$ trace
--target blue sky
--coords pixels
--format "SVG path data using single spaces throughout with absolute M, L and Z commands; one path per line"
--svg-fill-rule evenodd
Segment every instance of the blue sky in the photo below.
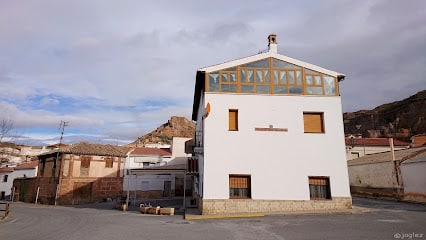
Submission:
M 353 111 L 372 108 L 381 104 L 405 98 L 426 88 L 426 1 L 419 0 L 405 1 L 351 1 L 347 0 L 299 1 L 268 0 L 264 1 L 148 1 L 126 0 L 119 1 L 89 0 L 60 1 L 54 0 L 30 0 L 24 1 L 0 0 L 0 118 L 14 120 L 14 141 L 31 145 L 51 144 L 58 141 L 60 120 L 70 122 L 65 131 L 65 142 L 70 143 L 85 140 L 94 142 L 127 143 L 165 123 L 172 116 L 183 116 L 190 119 L 196 69 L 203 67 L 255 54 L 267 48 L 267 37 L 271 32 L 278 35 L 278 53 L 346 74 L 346 80 L 341 83 L 343 111 Z

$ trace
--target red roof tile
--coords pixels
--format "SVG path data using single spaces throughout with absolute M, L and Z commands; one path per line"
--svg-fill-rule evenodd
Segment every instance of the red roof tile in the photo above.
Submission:
M 345 140 L 346 145 L 355 145 L 360 146 L 358 145 L 373 146 L 388 146 L 390 145 L 389 140 L 389 138 L 354 138 L 355 140 L 354 144 L 353 142 L 352 144 L 350 138 L 346 137 Z M 401 141 L 396 139 L 394 139 L 393 142 L 394 142 L 394 146 L 409 146 L 410 143 Z
M 132 155 L 154 155 L 167 156 L 171 156 L 171 150 L 168 148 L 151 148 L 141 147 L 137 147 L 129 154 Z
M 32 161 L 32 162 L 21 164 L 15 167 L 14 169 L 33 169 L 37 167 L 38 165 L 38 161 Z
M 13 172 L 14 170 L 14 168 L 12 167 L 2 167 L 4 168 L 0 168 L 0 172 Z

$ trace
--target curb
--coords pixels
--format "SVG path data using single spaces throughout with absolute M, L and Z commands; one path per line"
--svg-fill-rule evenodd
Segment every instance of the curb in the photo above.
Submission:
M 236 214 L 222 215 L 205 215 L 187 214 L 183 215 L 185 220 L 197 220 L 216 219 L 239 218 L 265 217 L 266 216 L 289 215 L 319 215 L 342 214 L 359 214 L 373 212 L 373 209 L 363 208 L 359 208 L 353 209 L 331 211 L 306 211 L 284 212 L 259 213 Z
M 190 215 L 185 214 L 184 219 L 187 220 L 200 220 L 215 219 L 219 219 L 238 218 L 245 218 L 260 217 L 264 217 L 265 215 L 266 214 L 258 213 L 254 213 L 252 214 L 241 214 L 223 215 L 194 215 L 188 214 Z

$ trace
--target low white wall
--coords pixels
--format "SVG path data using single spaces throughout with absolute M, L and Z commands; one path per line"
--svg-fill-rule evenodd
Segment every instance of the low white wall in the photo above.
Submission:
M 407 200 L 422 202 L 426 202 L 426 160 L 422 161 L 417 161 L 409 162 L 401 164 L 401 169 L 402 177 L 404 185 L 404 199 Z
M 371 163 L 367 164 L 357 165 L 348 167 L 349 173 L 349 181 L 351 186 L 363 187 L 384 188 L 393 188 L 398 186 L 394 169 L 394 164 L 391 160 L 387 162 Z

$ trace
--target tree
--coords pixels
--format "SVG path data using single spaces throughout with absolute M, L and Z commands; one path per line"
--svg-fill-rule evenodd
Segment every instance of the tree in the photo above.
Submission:
M 11 138 L 7 141 L 10 142 L 13 137 L 11 134 L 11 131 L 14 129 L 15 125 L 12 119 L 8 118 L 2 118 L 0 121 L 0 142 L 4 142 L 2 141 L 7 137 Z

